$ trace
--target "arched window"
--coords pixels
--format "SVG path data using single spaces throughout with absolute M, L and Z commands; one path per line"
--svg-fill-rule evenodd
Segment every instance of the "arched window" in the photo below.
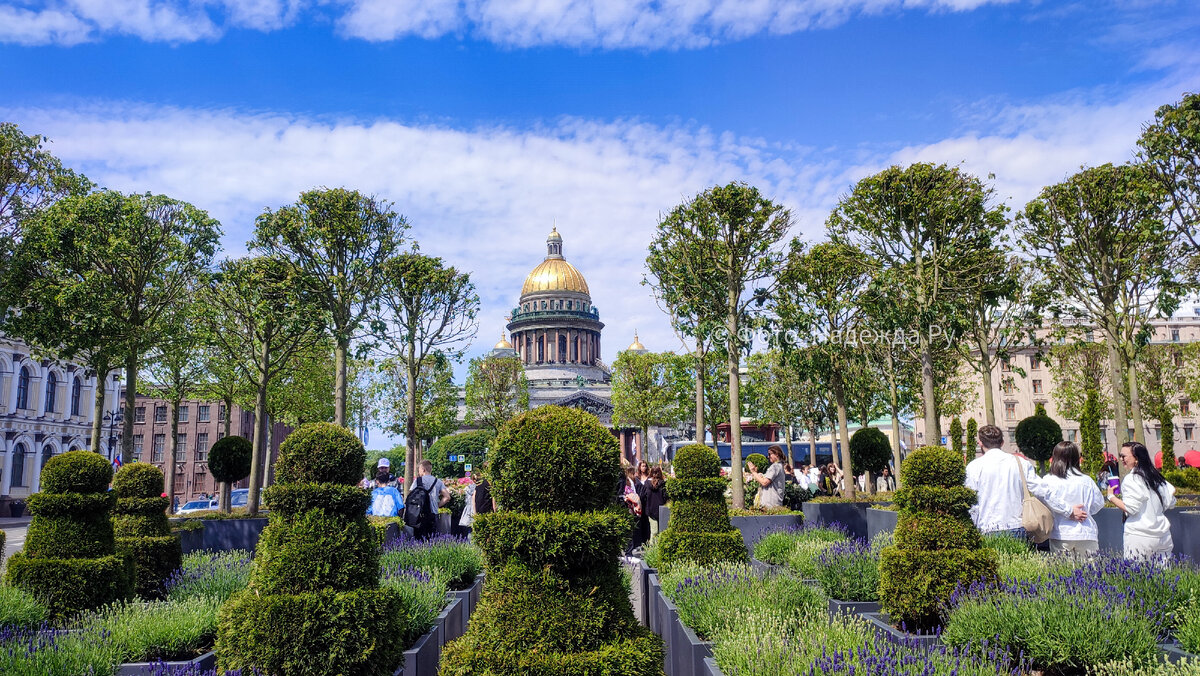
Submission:
M 558 339 L 558 347 L 557 354 L 559 362 L 564 363 L 568 362 L 567 355 L 567 340 L 566 336 L 560 335 Z
M 17 445 L 16 449 L 14 450 L 13 457 L 12 478 L 11 482 L 13 486 L 25 486 L 24 474 L 26 455 L 26 446 L 22 443 Z
M 81 379 L 75 376 L 73 384 L 71 399 L 71 416 L 79 416 L 80 414 L 81 393 L 82 387 Z
M 569 300 L 568 299 L 566 309 L 568 310 L 572 310 L 573 301 Z
M 30 381 L 31 376 L 27 367 L 22 367 L 18 380 L 17 398 L 16 403 L 16 408 L 20 410 L 28 409 Z
M 542 363 L 544 360 L 544 353 L 545 347 L 544 340 L 544 336 L 539 336 L 537 339 L 537 363 Z
M 41 468 L 44 468 L 45 464 L 53 457 L 53 448 L 50 446 L 45 446 L 42 453 L 41 458 L 41 462 L 39 468 L 39 473 Z
M 46 404 L 45 409 L 46 413 L 51 414 L 55 412 L 56 397 L 58 381 L 55 373 L 51 371 L 48 376 L 46 385 L 45 400 Z

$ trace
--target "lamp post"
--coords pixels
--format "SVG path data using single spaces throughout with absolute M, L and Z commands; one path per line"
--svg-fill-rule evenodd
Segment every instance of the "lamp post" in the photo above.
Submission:
M 110 462 L 113 460 L 113 455 L 115 443 L 115 426 L 123 421 L 123 415 L 118 409 L 104 413 L 103 420 L 109 425 L 109 449 L 108 458 Z

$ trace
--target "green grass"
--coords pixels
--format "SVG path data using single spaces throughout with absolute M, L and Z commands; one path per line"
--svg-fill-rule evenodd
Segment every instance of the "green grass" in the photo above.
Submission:
M 6 627 L 15 628 L 35 628 L 47 619 L 47 609 L 30 594 L 22 589 L 6 585 L 0 585 L 0 628 Z

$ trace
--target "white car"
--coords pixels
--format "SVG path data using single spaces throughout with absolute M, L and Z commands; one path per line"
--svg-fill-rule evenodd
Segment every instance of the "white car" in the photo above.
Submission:
M 201 511 L 213 510 L 217 508 L 217 500 L 200 499 L 190 501 L 181 506 L 176 514 L 188 514 Z

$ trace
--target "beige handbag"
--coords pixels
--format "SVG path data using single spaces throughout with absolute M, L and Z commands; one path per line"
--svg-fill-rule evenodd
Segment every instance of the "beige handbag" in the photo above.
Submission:
M 1041 543 L 1049 539 L 1054 527 L 1054 518 L 1050 509 L 1039 499 L 1030 493 L 1024 471 L 1020 459 L 1014 456 L 1017 463 L 1023 489 L 1024 496 L 1022 506 L 1022 526 L 1026 531 L 1031 541 L 1035 543 Z

